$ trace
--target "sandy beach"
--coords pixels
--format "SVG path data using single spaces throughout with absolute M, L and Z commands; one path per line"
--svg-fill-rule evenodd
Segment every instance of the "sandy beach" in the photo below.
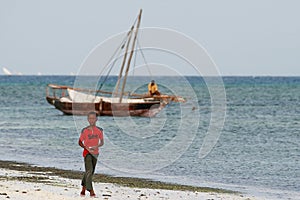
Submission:
M 0 168 L 0 199 L 34 200 L 47 199 L 49 200 L 90 199 L 88 192 L 84 198 L 79 195 L 80 189 L 80 179 L 67 178 L 59 176 L 50 171 L 28 170 L 28 166 L 23 168 L 27 171 L 20 170 L 23 165 L 15 164 L 17 170 L 9 169 L 14 165 L 10 163 L 8 168 Z M 209 192 L 187 191 L 178 190 L 156 189 L 151 186 L 152 188 L 127 187 L 116 183 L 105 183 L 95 182 L 94 187 L 98 199 L 105 199 L 109 200 L 120 199 L 160 199 L 158 200 L 167 199 L 201 199 L 210 200 L 214 199 L 235 200 L 253 200 L 258 198 L 244 195 L 244 194 L 220 192 L 214 192 L 214 188 Z

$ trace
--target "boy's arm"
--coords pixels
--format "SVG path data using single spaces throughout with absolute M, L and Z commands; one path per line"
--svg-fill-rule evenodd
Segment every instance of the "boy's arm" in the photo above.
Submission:
M 104 140 L 102 139 L 100 139 L 100 144 L 99 142 L 98 147 L 100 147 L 104 145 Z
M 80 146 L 85 149 L 88 150 L 80 139 L 78 141 L 79 146 Z

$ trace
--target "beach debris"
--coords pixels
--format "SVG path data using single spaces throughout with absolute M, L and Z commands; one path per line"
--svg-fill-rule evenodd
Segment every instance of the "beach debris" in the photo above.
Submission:
M 143 193 L 139 195 L 138 199 L 140 200 L 141 199 L 145 199 L 143 198 L 144 196 L 147 200 L 148 196 L 147 198 L 146 194 L 143 194 Z

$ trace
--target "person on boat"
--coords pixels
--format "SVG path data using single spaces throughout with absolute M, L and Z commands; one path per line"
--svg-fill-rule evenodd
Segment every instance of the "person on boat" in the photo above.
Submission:
M 156 95 L 160 95 L 160 92 L 158 91 L 158 87 L 154 80 L 152 80 L 148 85 L 148 91 L 150 96 Z
M 85 168 L 85 172 L 83 176 L 81 184 L 82 186 L 82 190 L 80 194 L 81 196 L 85 196 L 85 192 L 86 190 L 90 192 L 90 197 L 96 197 L 95 193 L 93 189 L 92 182 L 93 175 L 95 171 L 97 160 L 99 153 L 99 147 L 101 147 L 104 143 L 103 133 L 103 129 L 97 126 L 96 127 L 97 116 L 95 112 L 90 112 L 87 117 L 88 123 L 89 121 L 89 126 L 85 127 L 81 132 L 78 143 L 84 150 L 83 151 L 84 162 Z

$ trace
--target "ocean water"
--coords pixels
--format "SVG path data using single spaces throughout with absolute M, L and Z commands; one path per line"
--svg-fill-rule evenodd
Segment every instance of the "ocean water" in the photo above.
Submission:
M 187 102 L 182 104 L 172 103 L 154 118 L 123 118 L 99 117 L 98 125 L 104 128 L 106 141 L 99 159 L 96 173 L 104 173 L 114 175 L 142 177 L 171 182 L 194 185 L 226 188 L 272 199 L 298 199 L 300 194 L 300 77 L 222 77 L 226 93 L 226 115 L 215 144 L 209 153 L 203 158 L 199 158 L 199 152 L 207 134 L 213 114 L 212 109 L 213 104 L 206 81 L 198 77 L 156 77 L 157 81 L 162 92 L 177 94 L 186 98 Z M 50 166 L 66 169 L 83 170 L 82 150 L 77 143 L 80 131 L 87 124 L 85 116 L 66 116 L 46 102 L 45 96 L 46 84 L 53 83 L 72 86 L 75 80 L 74 76 L 0 76 L 0 128 L 1 160 L 9 160 L 25 162 L 42 166 Z M 128 85 L 136 92 L 145 92 L 149 79 L 141 77 L 137 80 L 129 81 Z M 116 78 L 111 76 L 105 89 L 113 89 Z

